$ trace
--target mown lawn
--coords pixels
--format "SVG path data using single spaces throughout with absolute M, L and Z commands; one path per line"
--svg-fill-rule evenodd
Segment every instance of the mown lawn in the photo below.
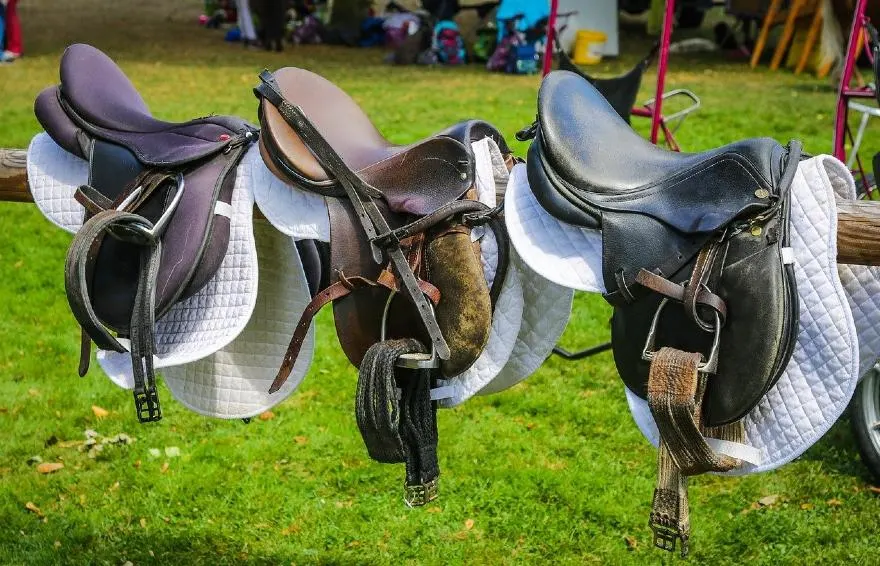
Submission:
M 352 411 L 356 372 L 343 360 L 326 313 L 319 320 L 318 357 L 301 389 L 276 409 L 272 420 L 222 422 L 199 417 L 167 399 L 165 420 L 154 426 L 137 425 L 129 397 L 94 370 L 83 380 L 75 377 L 79 335 L 64 298 L 62 268 L 68 237 L 50 226 L 32 206 L 0 203 L 0 417 L 0 564 L 69 564 L 395 563 L 659 563 L 670 559 L 652 548 L 646 522 L 654 481 L 654 452 L 631 422 L 609 353 L 576 364 L 550 359 L 535 376 L 511 391 L 440 413 L 442 498 L 426 509 L 408 510 L 400 500 L 403 469 L 371 463 L 359 438 Z M 538 78 L 489 75 L 476 65 L 461 70 L 382 67 L 380 51 L 309 47 L 280 54 L 243 50 L 194 25 L 199 2 L 33 1 L 22 3 L 29 57 L 0 71 L 0 147 L 24 147 L 38 130 L 31 103 L 41 88 L 56 82 L 58 57 L 67 43 L 85 40 L 109 52 L 129 74 L 157 115 L 173 120 L 214 113 L 256 117 L 251 89 L 261 68 L 298 65 L 320 72 L 351 93 L 392 141 L 409 142 L 466 117 L 483 117 L 510 135 L 533 119 Z M 693 563 L 878 563 L 880 502 L 859 457 L 847 423 L 843 421 L 801 458 L 780 471 L 739 479 L 705 477 L 692 481 Z M 743 63 L 707 57 L 674 57 L 668 84 L 697 91 L 705 105 L 678 133 L 682 147 L 698 151 L 746 136 L 799 137 L 811 153 L 829 152 L 834 96 L 831 86 L 812 77 L 749 70 Z M 606 339 L 609 310 L 600 297 L 580 296 L 565 338 L 566 345 L 591 345 Z M 77 449 L 86 428 L 111 436 L 123 432 L 137 439 L 128 447 L 107 447 L 96 459 Z M 627 42 L 624 56 L 596 70 L 611 75 L 633 64 L 651 41 L 637 38 Z M 34 456 L 66 466 L 52 475 L 40 475 L 27 461 Z M 761 507 L 756 502 L 769 494 L 779 496 L 774 504 Z M 649 72 L 642 98 L 647 98 L 654 75 Z M 165 447 L 178 447 L 180 457 L 166 456 Z M 91 406 L 110 411 L 100 421 Z

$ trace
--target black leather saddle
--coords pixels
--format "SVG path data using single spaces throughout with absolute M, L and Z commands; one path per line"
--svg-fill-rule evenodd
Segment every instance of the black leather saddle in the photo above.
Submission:
M 546 77 L 539 92 L 537 133 L 528 155 L 528 179 L 538 201 L 551 214 L 564 222 L 603 232 L 603 275 L 607 299 L 615 308 L 612 327 L 613 348 L 618 370 L 630 390 L 645 398 L 649 364 L 642 354 L 651 324 L 664 295 L 644 286 L 644 271 L 680 285 L 691 279 L 698 253 L 711 243 L 718 247 L 716 266 L 701 283 L 722 299 L 727 311 L 704 303 L 693 290 L 689 309 L 668 306 L 658 323 L 657 343 L 707 353 L 711 350 L 716 314 L 723 325 L 718 354 L 718 372 L 708 384 L 703 416 L 708 427 L 741 419 L 778 379 L 791 354 L 797 330 L 797 300 L 792 266 L 783 261 L 783 248 L 788 246 L 788 191 L 800 154 L 794 143 L 787 149 L 768 137 L 745 140 L 701 153 L 687 154 L 663 150 L 637 135 L 588 81 L 572 73 L 557 70 Z
M 69 250 L 65 272 L 66 293 L 73 313 L 83 330 L 83 347 L 79 374 L 87 372 L 92 340 L 102 349 L 131 353 L 135 383 L 134 393 L 138 418 L 143 422 L 161 419 L 153 372 L 154 322 L 174 305 L 198 292 L 217 271 L 226 253 L 229 237 L 231 203 L 236 167 L 248 146 L 257 139 L 258 131 L 240 118 L 215 116 L 174 124 L 154 118 L 134 86 L 110 58 L 90 45 L 75 44 L 68 47 L 61 59 L 61 85 L 45 88 L 35 100 L 35 114 L 46 132 L 65 150 L 89 162 L 89 183 L 79 188 L 75 197 L 83 206 L 84 222 Z M 129 347 L 118 339 L 129 339 Z

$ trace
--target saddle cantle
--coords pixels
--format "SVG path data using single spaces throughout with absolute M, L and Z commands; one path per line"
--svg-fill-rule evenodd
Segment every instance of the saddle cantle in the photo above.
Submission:
M 785 147 L 768 138 L 745 140 L 702 153 L 684 154 L 662 150 L 637 135 L 586 79 L 562 70 L 546 76 L 540 91 L 534 141 L 529 150 L 527 169 L 532 192 L 543 208 L 562 222 L 601 231 L 604 296 L 613 307 L 612 346 L 616 367 L 629 390 L 648 401 L 661 434 L 660 476 L 652 519 L 656 545 L 669 549 L 679 537 L 686 553 L 688 532 L 686 498 L 678 475 L 730 470 L 739 460 L 714 452 L 703 436 L 743 443 L 741 421 L 775 383 L 790 359 L 797 335 L 798 304 L 789 242 L 789 190 L 800 156 L 799 142 Z
M 65 150 L 89 162 L 89 182 L 78 189 L 75 199 L 83 205 L 85 222 L 68 250 L 64 281 L 71 310 L 84 331 L 79 374 L 87 372 L 92 341 L 102 349 L 131 353 L 135 385 L 134 394 L 138 418 L 142 423 L 161 419 L 153 369 L 154 323 L 175 304 L 197 293 L 216 272 L 228 248 L 230 205 L 236 166 L 248 145 L 257 139 L 257 130 L 239 118 L 218 116 L 181 123 L 164 122 L 153 117 L 138 92 L 117 65 L 101 51 L 82 43 L 68 46 L 60 63 L 61 85 L 45 88 L 35 100 L 35 114 L 48 135 Z
M 505 232 L 493 209 L 468 197 L 474 183 L 474 159 L 469 143 L 491 136 L 504 153 L 510 153 L 502 137 L 488 123 L 465 121 L 420 142 L 400 147 L 387 141 L 353 100 L 330 81 L 303 69 L 286 68 L 261 74 L 255 93 L 260 102 L 261 154 L 271 172 L 297 189 L 314 192 L 326 197 L 330 223 L 329 261 L 325 261 L 324 284 L 302 316 L 272 390 L 281 385 L 292 367 L 311 319 L 322 306 L 332 301 L 339 342 L 350 361 L 360 369 L 357 403 L 358 423 L 371 457 L 382 462 L 407 462 L 407 501 L 412 505 L 423 504 L 436 497 L 436 406 L 430 394 L 440 378 L 459 375 L 475 363 L 489 339 L 494 301 L 504 280 L 505 261 L 501 261 L 491 290 L 487 286 L 475 244 L 471 240 L 471 227 L 486 223 L 499 238 L 499 248 L 506 252 Z

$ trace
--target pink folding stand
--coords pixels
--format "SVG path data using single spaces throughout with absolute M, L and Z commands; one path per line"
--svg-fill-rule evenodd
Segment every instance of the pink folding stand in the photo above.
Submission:
M 651 118 L 651 128 L 650 139 L 652 143 L 657 144 L 660 129 L 663 129 L 665 138 L 671 149 L 678 151 L 678 146 L 662 114 L 662 106 L 664 98 L 665 80 L 668 62 L 669 49 L 674 21 L 675 0 L 666 0 L 663 28 L 661 34 L 658 62 L 656 93 L 654 99 L 643 107 L 635 107 L 632 111 L 633 115 Z M 556 38 L 556 22 L 559 9 L 558 0 L 551 0 L 551 7 L 547 29 L 547 47 L 544 54 L 543 69 L 544 77 L 551 71 L 552 67 L 554 49 L 552 47 Z M 682 116 L 679 112 L 675 117 Z M 699 100 L 695 101 L 699 106 Z
M 846 163 L 859 179 L 866 195 L 870 189 L 867 175 L 858 152 L 867 123 L 871 116 L 880 117 L 880 110 L 873 106 L 869 106 L 853 101 L 857 99 L 874 99 L 876 95 L 875 89 L 870 86 L 852 88 L 850 85 L 859 55 L 859 43 L 863 44 L 868 57 L 873 63 L 873 54 L 870 48 L 871 41 L 867 33 L 866 24 L 868 20 L 864 14 L 869 0 L 857 0 L 848 43 L 844 67 L 839 86 L 834 128 L 833 147 L 833 155 Z M 848 123 L 849 110 L 862 113 L 862 120 L 855 139 Z M 853 147 L 848 161 L 845 143 L 848 138 Z

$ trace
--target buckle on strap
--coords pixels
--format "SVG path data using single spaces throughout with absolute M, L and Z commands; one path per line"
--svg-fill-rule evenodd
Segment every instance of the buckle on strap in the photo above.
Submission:
M 138 421 L 141 423 L 154 422 L 161 420 L 162 416 L 157 390 L 154 384 L 150 384 L 145 390 L 141 391 L 134 390 L 134 397 Z
M 420 484 L 416 484 L 412 485 L 406 484 L 405 489 L 404 501 L 408 507 L 412 508 L 424 505 L 436 499 L 439 494 L 438 483 L 440 478 L 434 478 L 428 482 Z
M 653 533 L 653 545 L 659 549 L 671 552 L 675 551 L 677 539 L 681 541 L 681 556 L 686 557 L 689 551 L 689 537 L 680 531 L 677 525 L 667 517 L 652 514 L 648 524 Z
M 697 371 L 714 375 L 717 371 L 720 344 L 721 320 L 720 314 L 713 309 L 714 319 L 713 343 L 708 358 L 704 358 L 706 361 L 698 365 Z M 653 361 L 654 357 L 657 351 L 656 346 L 656 339 L 659 322 L 663 310 L 671 300 L 665 296 L 661 301 L 654 315 L 642 354 L 642 359 L 649 362 Z

